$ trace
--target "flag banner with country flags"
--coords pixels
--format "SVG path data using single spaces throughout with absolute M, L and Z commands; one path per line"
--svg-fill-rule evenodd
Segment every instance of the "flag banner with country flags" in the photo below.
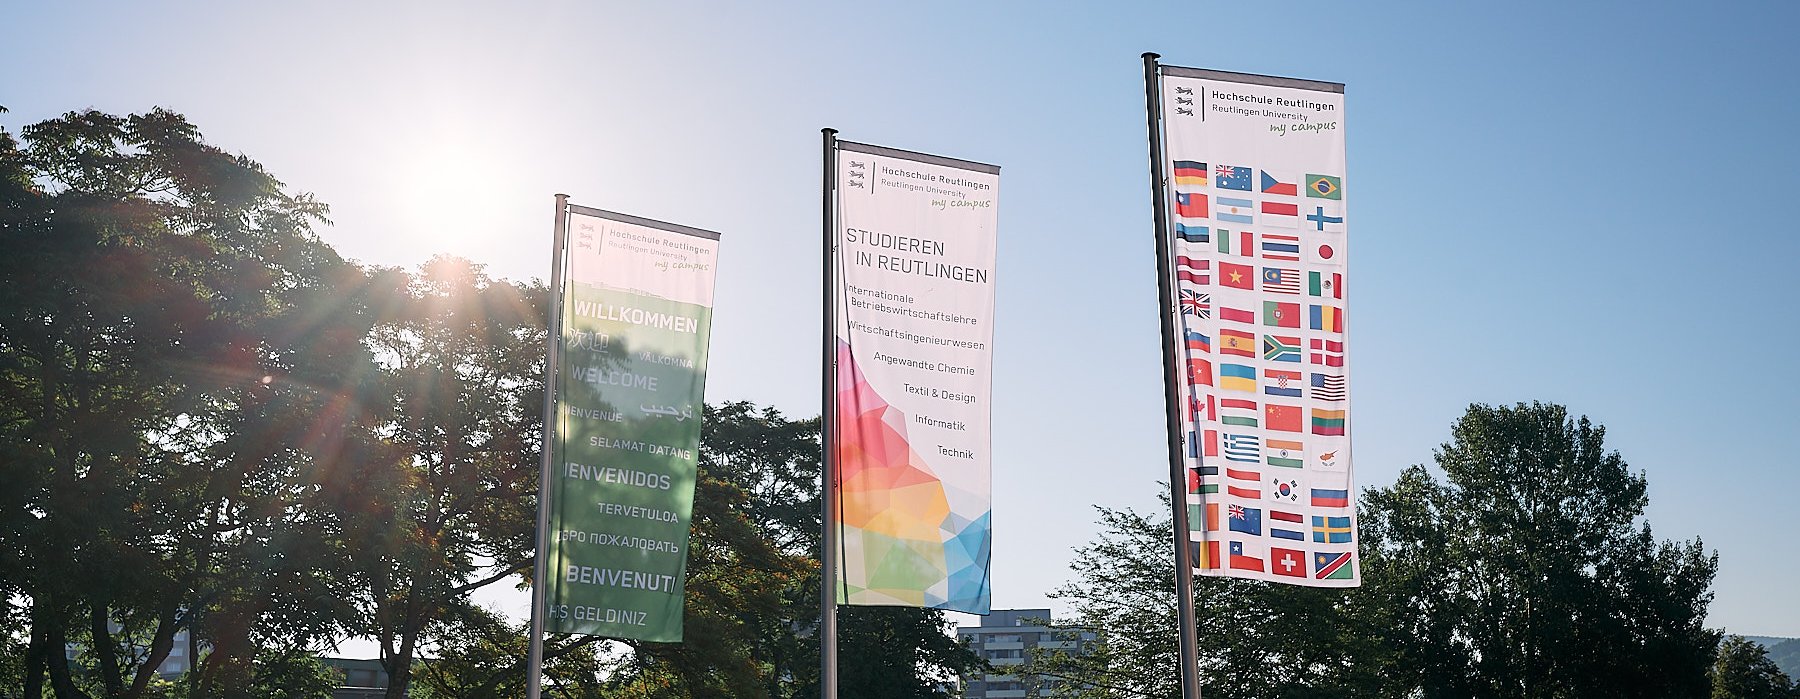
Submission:
M 1345 170 L 1343 85 L 1160 65 L 1164 195 L 1182 228 L 1163 231 L 1181 264 L 1168 272 L 1182 300 L 1205 295 L 1207 313 L 1192 313 L 1185 301 L 1176 309 L 1176 349 L 1188 374 L 1178 387 L 1178 405 L 1201 407 L 1184 411 L 1188 481 L 1189 532 L 1197 573 L 1321 587 L 1352 587 L 1360 584 L 1350 431 L 1347 271 L 1348 185 Z

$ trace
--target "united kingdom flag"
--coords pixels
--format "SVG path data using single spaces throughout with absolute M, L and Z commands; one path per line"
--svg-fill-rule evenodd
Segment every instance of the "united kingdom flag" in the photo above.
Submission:
M 1180 293 L 1180 305 L 1182 313 L 1186 315 L 1192 315 L 1202 319 L 1210 319 L 1212 315 L 1212 302 L 1209 294 L 1182 289 Z

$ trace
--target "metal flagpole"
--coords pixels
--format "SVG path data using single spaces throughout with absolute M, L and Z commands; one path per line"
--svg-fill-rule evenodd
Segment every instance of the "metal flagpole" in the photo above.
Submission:
M 837 699 L 837 639 L 836 598 L 838 529 L 838 495 L 833 450 L 835 443 L 836 356 L 835 313 L 836 284 L 835 255 L 836 236 L 833 195 L 835 188 L 836 162 L 835 129 L 823 128 L 823 296 L 821 444 L 822 448 L 822 468 L 821 607 L 819 634 L 821 665 L 821 699 Z
M 1165 388 L 1165 417 L 1174 531 L 1181 685 L 1183 699 L 1200 699 L 1193 587 L 1193 560 L 1186 502 L 1186 476 L 1182 453 L 1183 442 L 1179 384 L 1182 374 L 1175 352 L 1175 296 L 1173 288 L 1166 190 L 1164 178 L 1160 79 L 1156 53 L 1146 51 L 1143 56 L 1148 120 L 1148 134 L 1158 277 L 1159 309 Z
M 527 699 L 540 699 L 541 690 L 544 620 L 546 599 L 545 584 L 548 572 L 546 551 L 549 534 L 549 499 L 553 452 L 555 441 L 556 392 L 561 328 L 563 255 L 566 242 L 568 195 L 559 193 L 555 197 L 555 213 L 547 338 L 547 352 L 545 376 L 545 404 L 537 520 L 529 647 L 527 663 Z

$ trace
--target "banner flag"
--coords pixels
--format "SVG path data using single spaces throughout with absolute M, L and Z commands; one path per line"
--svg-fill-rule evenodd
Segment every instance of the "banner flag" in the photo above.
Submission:
M 1176 256 L 1214 265 L 1216 282 L 1189 274 L 1173 279 L 1180 296 L 1207 295 L 1222 311 L 1216 315 L 1175 312 L 1177 334 L 1223 338 L 1213 346 L 1178 341 L 1176 351 L 1188 367 L 1217 367 L 1218 376 L 1188 376 L 1179 388 L 1181 405 L 1220 405 L 1218 416 L 1188 411 L 1184 433 L 1222 435 L 1222 452 L 1191 450 L 1184 457 L 1191 474 L 1186 506 L 1204 512 L 1224 511 L 1224 523 L 1189 520 L 1190 538 L 1203 552 L 1226 551 L 1224 566 L 1215 554 L 1195 564 L 1196 573 L 1326 587 L 1352 587 L 1360 584 L 1348 424 L 1347 281 L 1347 220 L 1343 88 L 1340 84 L 1160 66 L 1165 197 L 1177 210 L 1183 197 L 1214 193 L 1209 220 L 1184 220 L 1186 227 L 1212 226 L 1217 244 L 1163 232 Z M 1195 177 L 1194 164 L 1211 163 L 1211 181 Z
M 836 247 L 836 375 L 834 455 L 842 532 L 839 598 L 846 604 L 919 606 L 983 614 L 990 612 L 990 408 L 998 181 L 998 167 L 838 140 Z
M 572 205 L 568 212 L 567 279 L 563 293 L 557 429 L 551 463 L 544 611 L 547 630 L 662 642 L 681 641 L 685 571 L 704 401 L 703 397 L 719 236 L 715 233 Z

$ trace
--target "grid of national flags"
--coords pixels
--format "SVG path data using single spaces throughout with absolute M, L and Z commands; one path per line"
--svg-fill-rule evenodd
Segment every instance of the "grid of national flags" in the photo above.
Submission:
M 1172 234 L 1183 367 L 1190 526 L 1197 572 L 1318 586 L 1359 585 L 1347 420 L 1345 213 L 1341 140 L 1317 162 L 1336 162 L 1335 167 L 1281 169 L 1279 164 L 1305 159 L 1280 150 L 1266 162 L 1206 159 L 1205 138 L 1180 139 L 1179 127 L 1206 128 L 1193 123 L 1170 123 Z

